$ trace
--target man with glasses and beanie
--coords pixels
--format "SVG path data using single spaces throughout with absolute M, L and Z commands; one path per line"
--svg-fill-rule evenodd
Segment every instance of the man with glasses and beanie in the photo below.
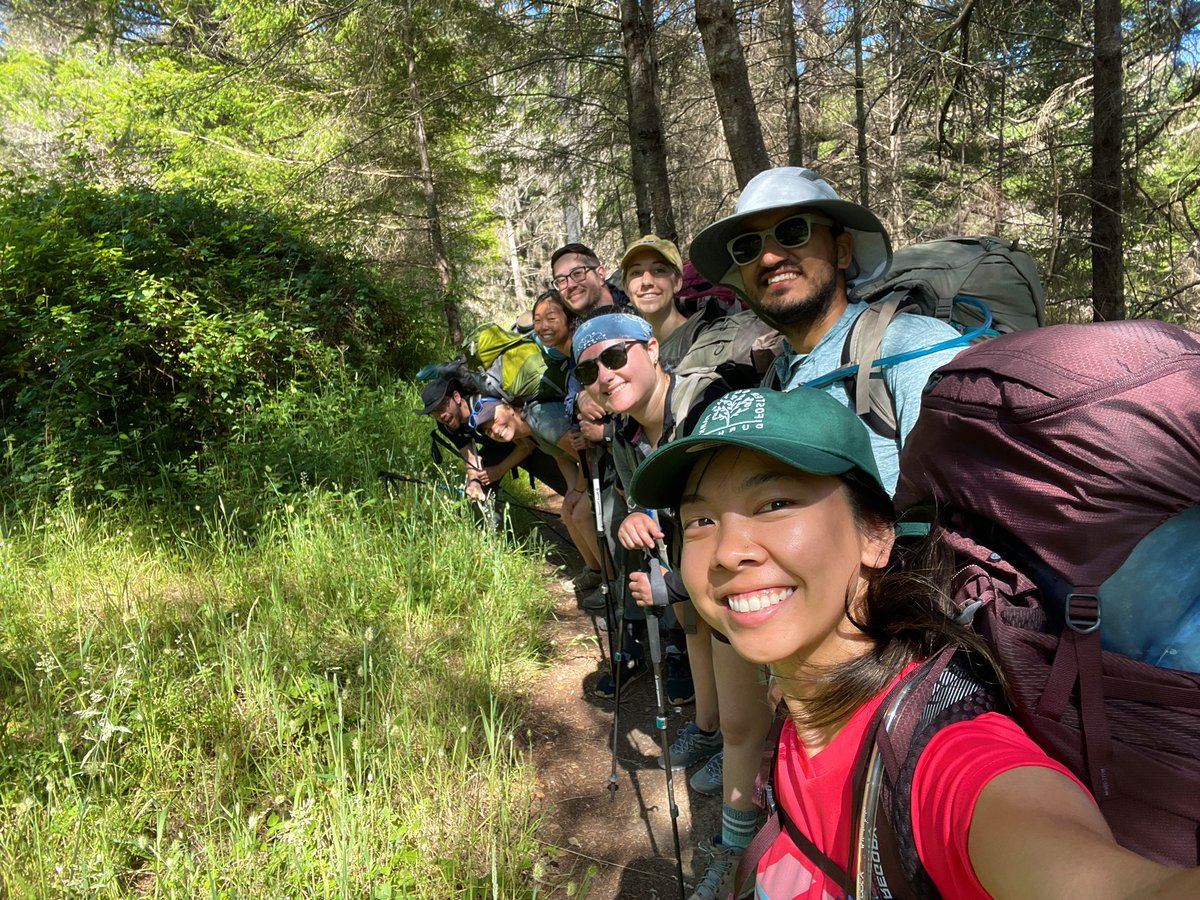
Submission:
M 690 247 L 691 262 L 705 279 L 734 289 L 763 321 L 780 331 L 786 340 L 783 355 L 776 360 L 774 373 L 782 390 L 796 389 L 839 369 L 850 328 L 868 305 L 855 299 L 855 291 L 886 274 L 893 256 L 889 236 L 881 221 L 865 207 L 840 199 L 834 188 L 810 168 L 780 167 L 759 173 L 743 188 L 734 213 L 701 230 Z M 773 715 L 764 686 L 753 726 L 736 735 L 722 723 L 724 733 L 722 834 L 704 847 L 710 863 L 692 898 L 700 900 L 729 896 L 740 856 L 756 831 L 757 810 L 744 786 L 753 783 Z M 869 429 L 872 449 L 884 487 L 894 493 L 899 471 L 899 452 L 920 411 L 921 395 L 931 373 L 954 357 L 962 346 L 928 352 L 886 367 L 874 377 L 884 377 L 895 407 L 897 435 L 889 437 Z M 928 349 L 959 336 L 952 326 L 931 317 L 902 314 L 893 319 L 884 336 L 879 358 Z M 822 387 L 847 408 L 855 405 L 843 379 Z

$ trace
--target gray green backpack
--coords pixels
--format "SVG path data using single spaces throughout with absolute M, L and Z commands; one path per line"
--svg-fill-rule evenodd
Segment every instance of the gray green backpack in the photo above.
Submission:
M 688 374 L 696 372 L 715 371 L 731 389 L 757 387 L 762 383 L 764 375 L 772 368 L 775 358 L 783 352 L 783 336 L 765 323 L 750 309 L 717 318 L 697 333 L 688 348 L 671 368 L 678 374 Z
M 1044 324 L 1045 293 L 1033 258 L 1015 242 L 991 236 L 967 236 L 940 239 L 897 249 L 885 278 L 870 283 L 856 299 L 872 304 L 853 324 L 843 348 L 841 366 L 830 378 L 810 383 L 814 388 L 835 380 L 845 380 L 858 415 L 878 434 L 894 438 L 897 434 L 894 405 L 883 376 L 885 368 L 902 360 L 879 357 L 884 334 L 895 315 L 904 312 L 934 316 L 959 328 L 964 345 L 1005 333 L 1035 328 Z M 864 364 L 870 375 L 866 378 L 856 377 Z M 942 349 L 939 344 L 924 352 Z

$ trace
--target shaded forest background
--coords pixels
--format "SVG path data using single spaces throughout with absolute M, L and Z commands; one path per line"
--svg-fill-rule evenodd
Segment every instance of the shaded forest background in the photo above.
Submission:
M 13 0 L 0 3 L 0 247 L 0 408 L 6 424 L 6 476 L 112 489 L 116 473 L 203 469 L 203 454 L 236 438 L 245 418 L 283 396 L 342 375 L 403 377 L 444 353 L 475 320 L 513 317 L 545 285 L 550 251 L 567 240 L 584 240 L 614 261 L 626 243 L 649 229 L 674 235 L 684 249 L 698 230 L 731 209 L 740 184 L 769 164 L 809 164 L 885 220 L 896 246 L 946 234 L 987 232 L 1020 239 L 1040 264 L 1053 321 L 1150 316 L 1195 325 L 1200 307 L 1200 5 L 1196 1 L 964 0 L 920 4 L 890 0 L 613 0 L 599 3 L 376 0 L 372 2 Z

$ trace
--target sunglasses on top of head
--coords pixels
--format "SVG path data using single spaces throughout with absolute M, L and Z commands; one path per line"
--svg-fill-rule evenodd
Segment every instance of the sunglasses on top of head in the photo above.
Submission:
M 603 363 L 606 369 L 613 371 L 623 368 L 628 363 L 628 350 L 631 345 L 645 345 L 644 341 L 628 340 L 621 343 L 612 345 L 603 350 L 594 358 L 577 364 L 575 370 L 576 377 L 584 387 L 590 386 L 599 378 L 599 364 Z
M 494 404 L 500 402 L 497 399 L 484 397 L 478 399 L 473 403 L 468 421 L 468 427 L 476 431 L 480 426 L 478 419 L 479 414 L 484 410 L 487 404 Z M 491 418 L 486 421 L 491 421 Z
M 833 220 L 815 214 L 801 213 L 784 219 L 766 229 L 741 233 L 726 243 L 727 249 L 736 264 L 740 266 L 748 265 L 759 259 L 764 252 L 766 236 L 771 236 L 782 248 L 791 249 L 803 246 L 810 240 L 814 223 L 833 227 Z

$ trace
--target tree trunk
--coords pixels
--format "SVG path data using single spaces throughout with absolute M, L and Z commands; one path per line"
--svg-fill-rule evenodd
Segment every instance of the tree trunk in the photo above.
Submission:
M 657 57 L 654 49 L 653 0 L 620 0 L 621 28 L 624 51 L 628 106 L 627 120 L 631 151 L 631 171 L 636 197 L 639 234 L 655 233 L 661 236 L 675 238 L 675 227 L 669 185 L 666 151 L 661 115 Z
M 857 160 L 859 175 L 859 204 L 869 207 L 869 179 L 867 133 L 867 123 L 863 51 L 863 40 L 861 6 L 864 0 L 854 0 L 852 19 L 855 71 L 855 107 L 857 142 Z
M 1093 321 L 1109 321 L 1124 319 L 1126 315 L 1124 296 L 1121 169 L 1122 97 L 1121 0 L 1095 0 L 1095 41 L 1093 63 L 1093 100 L 1094 106 L 1091 187 L 1092 195 L 1092 247 Z
M 887 224 L 893 243 L 899 242 L 903 238 L 907 207 L 904 190 L 903 141 L 897 122 L 903 108 L 901 55 L 904 36 L 899 18 L 892 20 L 890 28 L 890 37 L 887 63 L 888 85 L 887 96 L 890 127 L 888 149 Z
M 797 54 L 797 37 L 795 23 L 794 0 L 778 0 L 778 11 L 780 22 L 781 61 L 784 84 L 784 99 L 788 154 L 788 166 L 801 166 L 805 165 L 803 133 L 800 114 L 798 61 Z
M 580 181 L 578 175 L 579 167 L 569 156 L 566 149 L 562 149 L 557 161 L 566 183 L 563 194 L 563 221 L 566 243 L 580 242 L 582 238 L 582 216 L 580 208 Z M 573 113 L 570 88 L 565 60 L 556 60 L 554 68 L 554 81 L 560 114 L 564 121 L 570 121 Z
M 454 279 L 453 267 L 447 253 L 443 238 L 437 197 L 422 109 L 421 94 L 416 74 L 416 62 L 411 40 L 405 35 L 404 41 L 407 69 L 409 96 L 413 112 L 414 131 L 418 149 L 430 240 L 438 276 L 440 299 L 452 342 L 457 346 L 463 342 L 463 335 L 460 315 L 451 290 Z
M 750 85 L 731 0 L 696 0 L 696 21 L 700 32 L 725 138 L 739 187 L 743 187 L 756 174 L 771 166 Z
M 506 212 L 503 216 L 503 231 L 505 238 L 506 248 L 509 258 L 513 287 L 513 296 L 518 308 L 523 310 L 528 304 L 529 298 L 522 267 L 517 239 L 516 228 L 512 219 Z

